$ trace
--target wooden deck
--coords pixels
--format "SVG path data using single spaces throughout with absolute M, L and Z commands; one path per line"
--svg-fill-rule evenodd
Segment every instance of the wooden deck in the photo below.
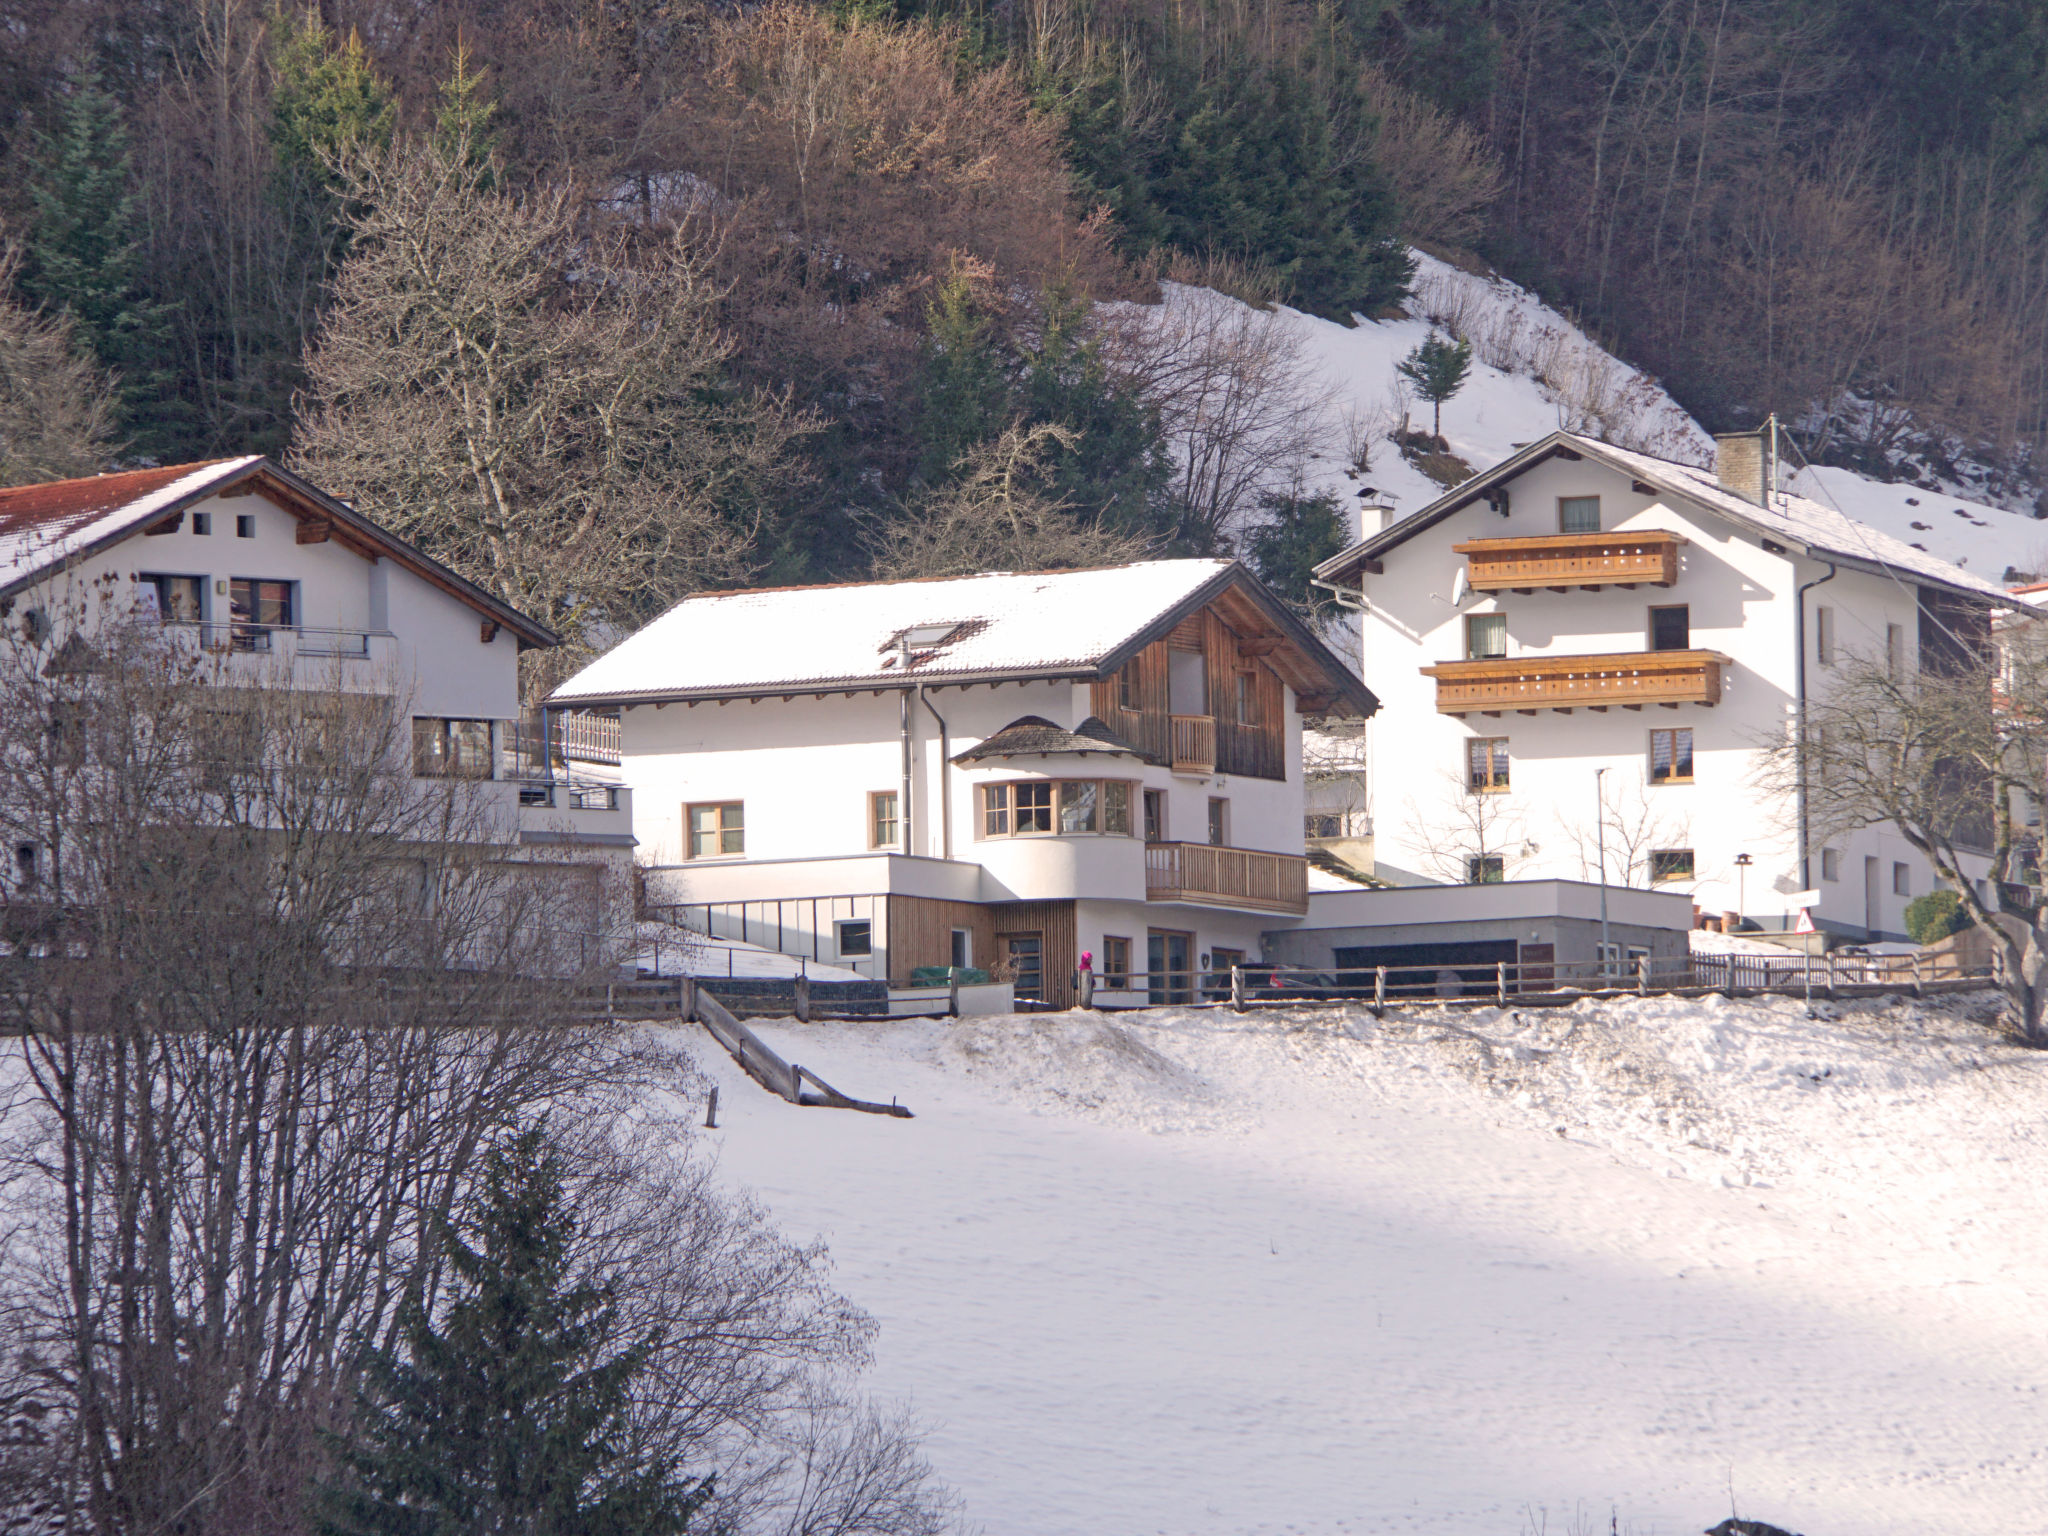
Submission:
M 1307 860 L 1301 856 L 1202 844 L 1154 843 L 1146 847 L 1146 899 L 1172 901 L 1297 914 L 1307 911 Z

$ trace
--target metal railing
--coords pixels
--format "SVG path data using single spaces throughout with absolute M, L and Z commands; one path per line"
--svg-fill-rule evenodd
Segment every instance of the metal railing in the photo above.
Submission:
M 517 779 L 520 805 L 527 808 L 551 808 L 578 811 L 616 811 L 620 804 L 621 786 L 609 783 L 583 780 L 521 777 Z
M 371 653 L 371 640 L 385 637 L 389 632 L 302 625 L 267 625 L 242 621 L 210 621 L 163 619 L 163 628 L 192 633 L 198 645 L 206 650 L 272 654 L 283 651 L 276 642 L 279 637 L 291 638 L 293 654 L 310 658 L 366 659 Z

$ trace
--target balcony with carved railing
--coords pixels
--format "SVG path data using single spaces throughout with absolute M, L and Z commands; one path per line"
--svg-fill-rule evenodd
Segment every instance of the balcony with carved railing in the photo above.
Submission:
M 1724 670 L 1733 663 L 1727 656 L 1704 649 L 1593 655 L 1541 656 L 1449 662 L 1421 668 L 1422 673 L 1437 680 L 1437 712 L 1452 715 L 1479 713 L 1496 715 L 1509 710 L 1532 714 L 1544 709 L 1567 714 L 1578 707 L 1600 712 L 1615 706 L 1636 711 L 1646 706 L 1715 705 L 1720 701 Z
M 1216 729 L 1213 715 L 1177 715 L 1170 716 L 1170 768 L 1173 773 L 1206 776 L 1214 772 L 1216 757 Z
M 1308 910 L 1307 860 L 1301 856 L 1202 844 L 1156 843 L 1146 845 L 1146 899 L 1300 915 Z
M 1670 532 L 1561 533 L 1541 536 L 1473 540 L 1453 545 L 1454 552 L 1467 556 L 1467 581 L 1472 590 L 1532 592 L 1540 586 L 1563 592 L 1575 587 L 1594 589 L 1604 586 L 1674 585 L 1678 574 L 1678 551 L 1686 540 Z

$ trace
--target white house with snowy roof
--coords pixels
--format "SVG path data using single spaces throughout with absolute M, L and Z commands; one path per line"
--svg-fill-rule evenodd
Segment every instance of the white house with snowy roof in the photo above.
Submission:
M 1602 843 L 1608 882 L 1690 892 L 1707 913 L 1742 913 L 1769 929 L 1794 923 L 1793 894 L 1818 890 L 1817 926 L 1851 939 L 1903 938 L 1905 903 L 1933 887 L 1933 872 L 1895 831 L 1877 828 L 1822 842 L 1810 834 L 1800 797 L 1768 792 L 1758 780 L 1764 742 L 1784 738 L 1803 698 L 1823 690 L 1831 669 L 1852 653 L 1902 669 L 1933 668 L 1986 638 L 1991 613 L 2016 603 L 2001 587 L 1780 487 L 1764 434 L 1720 437 L 1716 468 L 1700 469 L 1557 431 L 1326 562 L 1319 577 L 1357 594 L 1364 663 L 1385 704 L 1368 731 L 1376 873 L 1406 883 L 1601 877 Z
M 208 675 L 222 685 L 346 691 L 383 696 L 410 715 L 415 775 L 475 780 L 498 813 L 490 823 L 507 843 L 564 865 L 564 876 L 625 886 L 632 849 L 630 793 L 599 778 L 590 760 L 616 759 L 606 723 L 540 724 L 522 717 L 519 692 L 520 652 L 560 643 L 548 628 L 449 570 L 350 507 L 264 457 L 245 457 L 0 489 L 0 618 L 25 642 L 58 648 L 109 618 L 142 618 L 215 662 Z M 34 883 L 40 851 L 27 844 L 10 849 L 0 892 Z
M 692 928 L 830 962 L 907 985 L 921 968 L 992 968 L 1014 977 L 1019 995 L 1067 1005 L 1081 954 L 1089 955 L 1105 1001 L 1185 1000 L 1259 951 L 1262 932 L 1301 920 L 1308 907 L 1300 739 L 1302 716 L 1365 717 L 1377 703 L 1360 679 L 1241 565 L 1219 560 L 1168 560 L 1092 570 L 705 594 L 686 599 L 559 688 L 557 706 L 619 711 L 622 775 L 633 790 L 649 900 Z

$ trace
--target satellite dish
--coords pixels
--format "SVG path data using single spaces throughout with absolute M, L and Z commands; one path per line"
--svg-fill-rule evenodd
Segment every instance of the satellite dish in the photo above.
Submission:
M 1452 589 L 1452 602 L 1454 607 L 1461 607 L 1470 592 L 1467 570 L 1461 565 L 1455 574 Z

